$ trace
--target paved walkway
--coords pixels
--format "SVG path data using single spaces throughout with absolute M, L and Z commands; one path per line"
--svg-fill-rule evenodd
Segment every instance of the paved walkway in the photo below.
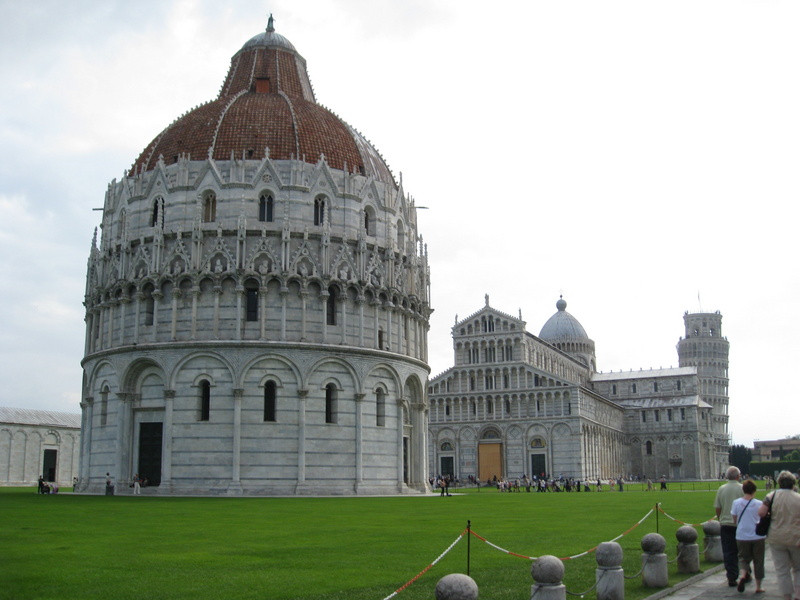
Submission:
M 739 593 L 736 587 L 729 587 L 723 565 L 721 564 L 675 586 L 650 596 L 646 600 L 658 600 L 664 598 L 671 600 L 711 600 L 730 599 L 753 600 L 783 600 L 783 596 L 778 591 L 773 562 L 770 550 L 768 546 L 765 558 L 765 577 L 762 583 L 765 593 L 755 594 L 755 582 L 748 583 L 743 593 Z

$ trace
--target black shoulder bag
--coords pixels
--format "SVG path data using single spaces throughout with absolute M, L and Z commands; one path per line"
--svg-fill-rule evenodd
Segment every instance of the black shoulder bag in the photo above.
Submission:
M 760 536 L 767 536 L 771 523 L 771 518 L 775 501 L 777 497 L 777 489 L 773 494 L 772 498 L 768 505 L 768 511 L 766 515 L 760 518 L 755 528 L 755 533 Z

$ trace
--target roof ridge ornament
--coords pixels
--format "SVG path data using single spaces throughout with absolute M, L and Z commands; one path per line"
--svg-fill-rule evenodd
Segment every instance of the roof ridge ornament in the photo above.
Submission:
M 270 14 L 266 31 L 268 33 L 274 32 L 275 31 L 274 24 L 274 19 L 272 13 L 270 13 Z

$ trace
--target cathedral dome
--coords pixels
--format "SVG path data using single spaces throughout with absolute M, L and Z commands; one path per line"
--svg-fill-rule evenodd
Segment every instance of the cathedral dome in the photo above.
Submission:
M 296 159 L 315 165 L 323 157 L 331 168 L 371 177 L 396 188 L 394 177 L 378 151 L 357 131 L 327 109 L 317 104 L 306 68 L 306 63 L 289 40 L 275 32 L 271 16 L 266 31 L 253 37 L 232 57 L 230 67 L 217 98 L 186 113 L 164 129 L 143 151 L 132 166 L 132 174 L 146 172 L 155 168 L 161 156 L 167 165 L 179 162 L 179 158 L 198 160 L 263 159 L 267 154 L 272 161 Z
M 552 316 L 548 320 L 542 328 L 539 337 L 544 340 L 548 341 L 565 340 L 586 340 L 588 337 L 583 327 L 576 318 L 566 311 L 567 304 L 561 296 L 557 303 L 557 312 Z

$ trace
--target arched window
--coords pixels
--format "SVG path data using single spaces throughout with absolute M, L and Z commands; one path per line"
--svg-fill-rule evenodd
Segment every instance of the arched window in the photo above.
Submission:
M 646 454 L 648 455 L 652 455 L 653 453 L 653 446 L 652 441 L 648 440 L 645 445 L 646 449 Z
M 398 248 L 400 252 L 404 252 L 405 248 L 405 228 L 402 220 L 397 220 L 397 242 Z
M 216 222 L 216 195 L 212 192 L 208 191 L 203 198 L 203 222 Z
M 152 286 L 148 286 L 145 290 L 144 295 L 144 326 L 151 326 L 154 324 L 155 304 L 155 300 L 152 294 L 153 289 Z
M 337 292 L 336 287 L 332 286 L 328 288 L 328 296 L 326 301 L 327 305 L 326 308 L 326 313 L 327 325 L 336 325 L 336 314 L 337 296 Z
M 276 422 L 276 383 L 273 381 L 267 381 L 264 388 L 264 411 L 263 418 L 264 422 Z
M 120 213 L 118 234 L 117 237 L 121 239 L 124 236 L 126 227 L 127 214 L 125 209 L 122 209 Z
M 246 315 L 246 321 L 251 322 L 258 321 L 259 293 L 259 286 L 256 281 L 251 279 L 245 283 Z
M 314 204 L 314 225 L 323 225 L 325 221 L 325 217 L 326 199 L 324 196 L 320 196 L 315 199 Z
M 383 389 L 379 388 L 376 392 L 376 426 L 383 427 L 385 426 L 385 410 L 386 408 L 385 393 Z
M 200 383 L 200 400 L 199 421 L 210 421 L 210 395 L 211 385 L 209 381 L 204 379 Z
M 370 236 L 376 236 L 376 216 L 373 207 L 369 206 L 365 208 L 364 215 L 364 226 L 366 234 Z
M 100 425 L 103 426 L 107 425 L 108 403 L 109 387 L 105 386 L 101 392 L 100 411 Z
M 259 199 L 259 216 L 258 220 L 261 222 L 274 222 L 274 200 L 271 194 L 262 194 Z
M 336 415 L 337 403 L 337 391 L 335 385 L 332 383 L 328 383 L 325 388 L 325 423 L 332 424 L 336 423 L 337 413 Z
M 384 349 L 384 333 L 382 328 L 379 328 L 378 333 L 378 349 Z
M 164 220 L 163 210 L 164 202 L 163 198 L 159 196 L 154 200 L 151 218 L 151 227 L 163 228 Z

